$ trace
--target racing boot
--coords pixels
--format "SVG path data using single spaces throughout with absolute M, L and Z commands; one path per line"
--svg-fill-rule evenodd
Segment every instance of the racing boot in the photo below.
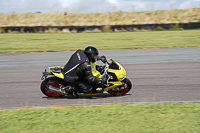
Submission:
M 96 89 L 98 88 L 96 87 L 92 87 L 91 89 L 90 87 L 89 93 L 97 93 Z
M 76 98 L 80 97 L 79 96 L 77 92 L 77 89 L 74 89 L 77 87 L 73 87 L 71 86 L 67 88 L 66 91 L 67 92 L 71 95 Z
M 74 89 L 75 91 L 74 87 L 70 86 L 66 86 L 61 89 L 63 89 L 68 93 L 72 93 L 73 91 Z

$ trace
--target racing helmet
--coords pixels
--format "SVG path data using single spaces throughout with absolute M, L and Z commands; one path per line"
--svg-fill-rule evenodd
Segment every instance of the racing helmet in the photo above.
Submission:
M 94 62 L 97 60 L 99 52 L 98 51 L 95 47 L 89 46 L 85 48 L 84 52 L 87 56 L 89 59 L 89 61 Z

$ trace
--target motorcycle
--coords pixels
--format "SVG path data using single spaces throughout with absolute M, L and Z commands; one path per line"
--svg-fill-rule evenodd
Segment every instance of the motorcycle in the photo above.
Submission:
M 102 71 L 101 72 L 98 68 L 99 65 L 95 63 L 91 63 L 92 71 L 93 75 L 97 77 L 101 78 L 105 76 L 107 77 L 107 83 L 97 88 L 95 93 L 84 93 L 76 92 L 76 91 L 73 86 L 72 86 L 68 83 L 64 81 L 63 69 L 64 68 L 60 66 L 48 67 L 49 71 L 45 70 L 42 74 L 43 74 L 41 79 L 43 80 L 40 87 L 43 94 L 49 97 L 60 97 L 68 95 L 73 95 L 71 96 L 77 97 L 81 95 L 85 96 L 90 95 L 97 95 L 105 93 L 103 92 L 108 92 L 109 94 L 116 95 L 123 95 L 127 93 L 131 90 L 132 86 L 132 85 L 131 81 L 127 78 L 126 77 L 127 74 L 124 68 L 117 62 L 111 59 L 109 59 L 105 64 L 105 65 Z

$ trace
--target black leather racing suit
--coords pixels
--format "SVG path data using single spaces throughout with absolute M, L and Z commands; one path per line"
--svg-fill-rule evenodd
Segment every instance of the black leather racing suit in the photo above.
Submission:
M 102 79 L 97 77 L 93 76 L 90 63 L 86 62 L 85 62 L 81 64 L 75 69 L 77 70 L 75 70 L 79 78 L 78 80 L 74 82 L 74 85 L 78 91 L 83 91 L 81 92 L 88 93 L 94 91 L 95 91 L 96 87 L 101 85 L 102 83 Z
M 90 64 L 88 59 L 87 57 L 82 50 L 77 50 L 71 57 L 67 64 L 65 65 L 64 70 L 64 77 L 65 81 L 75 87 L 76 90 L 80 92 L 88 93 L 95 89 L 96 87 L 101 85 L 102 83 L 102 79 L 97 77 L 93 76 L 91 68 L 91 64 Z

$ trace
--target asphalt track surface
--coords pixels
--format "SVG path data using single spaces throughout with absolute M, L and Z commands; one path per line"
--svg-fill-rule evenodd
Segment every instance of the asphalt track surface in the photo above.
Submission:
M 59 65 L 63 66 L 69 58 L 73 51 L 67 52 L 57 52 L 35 53 L 7 54 L 0 54 L 0 71 L 1 75 L 0 80 L 0 109 L 33 107 L 60 106 L 83 105 L 96 105 L 106 103 L 117 103 L 121 104 L 126 103 L 148 103 L 171 102 L 200 102 L 200 48 L 170 48 L 168 49 L 152 49 L 130 50 L 110 50 L 100 51 L 100 54 L 116 60 L 124 66 L 128 74 L 127 76 L 131 81 L 133 85 L 132 90 L 127 94 L 123 96 L 113 96 L 107 93 L 96 96 L 91 96 L 79 98 L 75 98 L 68 96 L 61 98 L 49 98 L 42 94 L 40 90 L 42 71 L 49 66 Z

